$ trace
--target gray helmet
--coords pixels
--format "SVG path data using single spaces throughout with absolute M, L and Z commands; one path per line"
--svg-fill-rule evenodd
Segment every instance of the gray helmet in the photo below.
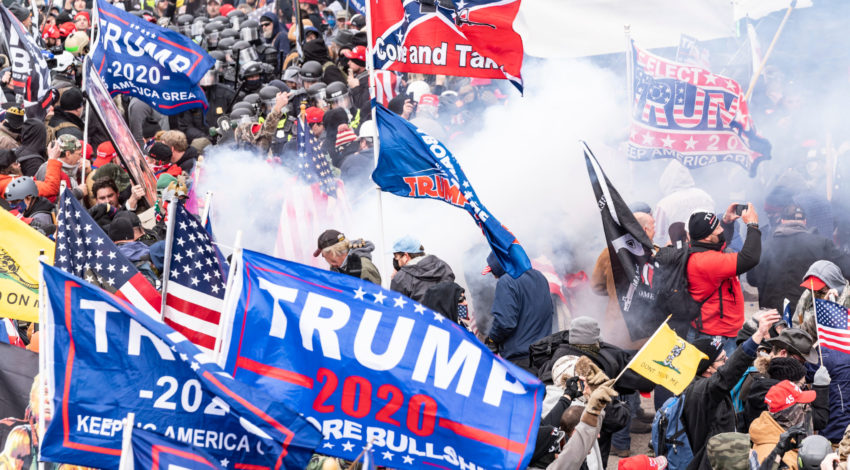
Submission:
M 243 101 L 249 103 L 253 105 L 257 104 L 260 100 L 260 98 L 259 94 L 255 93 L 251 93 L 246 95 L 243 99 Z
M 811 435 L 802 440 L 798 453 L 798 468 L 801 470 L 819 470 L 821 464 L 827 455 L 833 452 L 832 446 L 829 440 L 822 436 L 818 435 Z
M 361 14 L 356 14 L 351 18 L 350 23 L 358 30 L 363 28 L 366 24 L 365 16 Z
M 263 74 L 263 68 L 259 62 L 248 62 L 240 67 L 240 78 L 244 80 L 245 79 L 250 76 Z
M 290 88 L 282 81 L 276 79 L 269 82 L 269 85 L 275 87 L 281 92 L 290 92 Z
M 328 86 L 323 82 L 317 82 L 309 87 L 307 91 L 309 96 L 315 98 L 324 99 L 326 90 Z
M 239 37 L 239 32 L 235 29 L 231 28 L 227 28 L 223 30 L 222 30 L 220 34 L 221 39 L 230 38 L 238 39 Z
M 282 79 L 284 81 L 290 81 L 300 83 L 300 68 L 296 66 L 290 66 L 284 71 Z
M 184 14 L 177 17 L 176 25 L 177 25 L 180 33 L 189 36 L 191 33 L 191 26 L 195 18 L 190 14 Z
M 231 37 L 223 38 L 218 41 L 218 49 L 224 51 L 226 53 L 230 51 L 233 47 L 236 42 L 236 39 Z
M 4 197 L 8 201 L 17 201 L 25 199 L 26 196 L 38 197 L 38 188 L 33 178 L 29 176 L 22 176 L 14 179 L 7 185 Z
M 240 37 L 242 40 L 254 43 L 259 41 L 259 23 L 255 20 L 248 20 L 240 23 Z
M 321 78 L 323 73 L 322 66 L 319 62 L 310 60 L 303 64 L 300 70 L 300 76 L 304 79 L 311 81 L 317 81 Z
M 232 45 L 232 51 L 235 57 L 238 57 L 239 63 L 244 64 L 257 61 L 258 55 L 256 51 L 247 40 L 239 40 Z

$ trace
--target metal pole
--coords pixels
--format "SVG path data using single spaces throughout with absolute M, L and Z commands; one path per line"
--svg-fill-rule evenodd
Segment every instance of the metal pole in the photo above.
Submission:
M 43 263 L 48 261 L 46 254 L 44 250 L 39 250 L 39 266 L 39 352 L 38 397 L 39 402 L 38 431 L 38 441 L 39 455 L 47 424 L 46 419 L 48 408 L 52 407 L 52 403 L 48 405 L 47 403 L 50 398 L 49 390 L 46 390 L 46 386 L 49 386 L 48 377 L 50 375 L 49 370 L 48 358 L 51 357 L 49 350 L 49 339 L 48 315 L 46 311 L 47 300 L 46 289 L 43 272 Z M 39 470 L 45 470 L 45 464 L 40 461 L 40 454 L 38 466 Z
M 790 15 L 796 4 L 796 0 L 792 0 L 768 48 L 763 57 L 758 69 L 752 77 L 745 95 L 745 100 L 749 101 L 758 78 L 762 72 L 771 53 Z
M 172 196 L 168 204 L 166 226 L 167 227 L 165 252 L 163 270 L 161 292 L 162 299 L 161 304 L 161 320 L 165 317 L 167 302 L 167 288 L 170 272 L 174 233 L 175 225 L 174 220 L 176 216 L 176 208 L 179 203 L 177 198 Z
M 223 359 L 224 355 L 221 349 L 224 331 L 227 324 L 231 322 L 229 316 L 233 309 L 229 307 L 232 301 L 239 298 L 241 292 L 234 292 L 234 286 L 236 283 L 238 264 L 242 262 L 242 230 L 236 232 L 230 265 L 225 290 L 225 295 L 222 303 L 223 307 L 220 317 L 214 350 L 214 354 L 216 354 L 216 360 L 219 365 L 223 367 Z
M 213 195 L 213 191 L 206 191 L 204 199 L 204 207 L 202 208 L 201 219 L 201 224 L 205 227 L 207 223 L 209 216 L 210 210 L 210 206 Z M 197 181 L 194 183 L 197 184 Z
M 132 445 L 132 435 L 134 424 L 134 413 L 128 413 L 128 414 L 124 421 L 122 431 L 122 445 L 119 466 L 119 470 L 133 470 L 135 466 Z

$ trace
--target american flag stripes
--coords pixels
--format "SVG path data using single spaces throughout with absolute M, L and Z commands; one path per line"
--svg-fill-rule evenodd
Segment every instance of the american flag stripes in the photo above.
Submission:
M 70 192 L 67 188 L 61 196 L 59 211 L 57 217 L 56 249 L 54 266 L 84 279 L 124 298 L 137 308 L 154 318 L 159 318 L 160 312 L 161 297 L 159 293 L 134 265 L 117 247 Z
M 398 76 L 395 72 L 380 70 L 374 71 L 374 95 L 377 101 L 383 105 L 388 106 L 390 101 L 398 95 L 400 83 Z
M 1 325 L 0 326 L 0 342 L 1 342 L 24 348 L 26 347 L 18 332 L 17 324 L 14 319 L 4 318 L 0 318 Z
M 850 316 L 848 309 L 839 304 L 825 300 L 815 299 L 818 338 L 820 346 L 826 348 L 850 354 Z
M 174 221 L 174 236 L 169 277 L 166 287 L 166 310 L 164 316 L 165 323 L 184 335 L 197 346 L 208 351 L 214 350 L 225 288 L 221 269 L 214 248 L 206 231 L 192 214 L 188 212 L 182 204 L 178 204 Z

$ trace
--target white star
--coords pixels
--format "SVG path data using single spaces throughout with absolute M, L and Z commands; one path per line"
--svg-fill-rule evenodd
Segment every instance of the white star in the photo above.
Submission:
M 190 233 L 189 236 L 189 240 L 193 242 L 195 242 L 196 238 L 194 234 L 192 233 Z
M 230 463 L 228 459 L 226 458 L 221 460 L 220 459 L 221 466 L 225 467 L 226 468 L 229 464 Z
M 183 257 L 178 253 L 175 252 L 174 256 L 174 260 L 178 262 L 176 263 L 180 263 L 181 262 Z
M 102 264 L 100 263 L 96 263 L 95 266 L 95 271 L 101 271 L 102 269 Z
M 365 300 L 363 296 L 367 293 L 361 288 L 363 287 L 358 287 L 358 288 L 355 292 L 354 290 L 355 295 L 355 299 Z
M 181 230 L 184 230 L 184 232 L 187 228 L 187 224 L 184 222 L 180 222 L 179 227 L 180 225 Z
M 191 368 L 195 371 L 197 371 L 200 367 L 198 363 L 196 362 L 192 362 L 191 364 Z
M 65 204 L 71 204 L 71 200 L 70 198 L 66 198 L 65 200 Z
M 402 32 L 400 30 L 396 35 L 398 39 L 398 42 L 401 43 L 403 42 L 404 36 Z
M 426 310 L 425 307 L 420 304 L 416 303 L 414 307 L 416 313 L 424 314 L 425 310 Z
M 201 269 L 203 268 L 203 264 L 199 259 L 195 264 L 196 268 L 200 270 Z
M 372 294 L 374 297 L 374 303 L 378 303 L 383 304 L 383 301 L 386 297 L 383 293 L 379 291 L 377 294 Z
M 192 249 L 188 249 L 190 250 L 187 250 L 186 255 L 191 258 L 195 253 L 194 253 Z
M 122 274 L 126 274 L 128 271 L 128 269 L 126 265 L 123 265 L 120 269 L 120 270 Z
M 61 255 L 59 259 L 59 262 L 62 263 L 66 262 L 67 258 L 65 255 Z
M 404 464 L 409 464 L 407 465 L 413 464 L 413 459 L 409 456 L 403 456 L 403 460 Z
M 115 278 L 109 277 L 111 278 L 107 278 L 107 283 L 111 286 L 113 286 L 115 282 Z
M 86 278 L 87 282 L 92 283 L 96 282 L 94 276 L 90 275 L 87 275 Z
M 675 142 L 675 140 L 671 139 L 669 135 L 668 135 L 664 137 L 666 138 L 661 139 L 663 146 L 667 148 L 672 148 L 672 147 Z
M 101 250 L 97 250 L 95 254 L 98 258 L 103 256 L 103 252 Z
M 695 145 L 697 142 L 693 137 L 692 135 L 691 135 L 688 140 L 685 141 L 686 146 L 686 150 L 689 149 L 695 149 Z
M 654 139 L 650 133 L 651 132 L 646 132 L 643 136 L 643 144 L 646 145 L 652 145 L 654 141 Z
M 191 280 L 192 285 L 195 286 L 199 284 L 199 279 L 196 277 L 192 277 Z
M 381 454 L 385 460 L 387 460 L 391 461 L 394 454 L 393 454 L 388 451 L 386 451 Z
M 177 240 L 178 245 L 182 247 L 186 242 L 186 241 L 181 238 L 183 237 L 179 237 Z
M 111 259 L 115 259 L 116 257 L 116 253 L 112 251 L 111 250 L 108 254 L 108 258 Z
M 713 73 L 708 73 L 705 78 L 707 84 L 715 84 L 716 80 L 718 77 L 717 76 L 712 74 Z
M 98 237 L 96 240 L 96 242 L 98 245 L 102 245 L 104 242 L 102 237 Z
M 347 441 L 346 442 L 342 444 L 345 452 L 349 452 L 353 450 L 354 446 L 354 445 Z
M 187 264 L 188 265 L 184 265 L 184 269 L 183 269 L 186 274 L 187 274 L 191 271 L 191 267 Z
M 213 293 L 218 293 L 220 289 L 218 286 L 219 285 L 212 285 L 211 289 Z
M 407 301 L 401 296 L 397 297 L 398 298 L 393 299 L 394 303 L 394 307 L 402 308 L 406 305 Z
M 204 273 L 203 277 L 206 282 L 209 282 L 211 277 L 209 273 Z
M 91 224 L 86 224 L 84 228 L 85 231 L 87 232 L 91 230 L 92 228 Z M 78 217 L 80 216 L 78 215 L 77 215 Z M 78 212 L 77 214 L 79 214 Z
M 114 264 L 110 264 L 107 266 L 107 270 L 111 273 L 115 271 L 115 269 L 116 269 Z
M 181 360 L 186 361 L 188 360 L 188 356 L 184 353 L 181 353 L 180 356 Z
M 334 446 L 335 445 L 330 442 L 325 442 L 322 447 L 324 448 L 333 449 Z
M 434 319 L 434 320 L 438 322 L 438 323 L 442 323 L 442 322 L 444 318 L 443 316 L 435 311 L 434 313 L 433 311 Z

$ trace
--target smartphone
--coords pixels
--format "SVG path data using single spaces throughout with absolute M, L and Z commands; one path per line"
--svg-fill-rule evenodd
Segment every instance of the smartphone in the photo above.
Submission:
M 744 203 L 737 203 L 739 204 L 735 204 L 734 211 L 736 215 L 741 216 L 748 206 L 748 204 Z

